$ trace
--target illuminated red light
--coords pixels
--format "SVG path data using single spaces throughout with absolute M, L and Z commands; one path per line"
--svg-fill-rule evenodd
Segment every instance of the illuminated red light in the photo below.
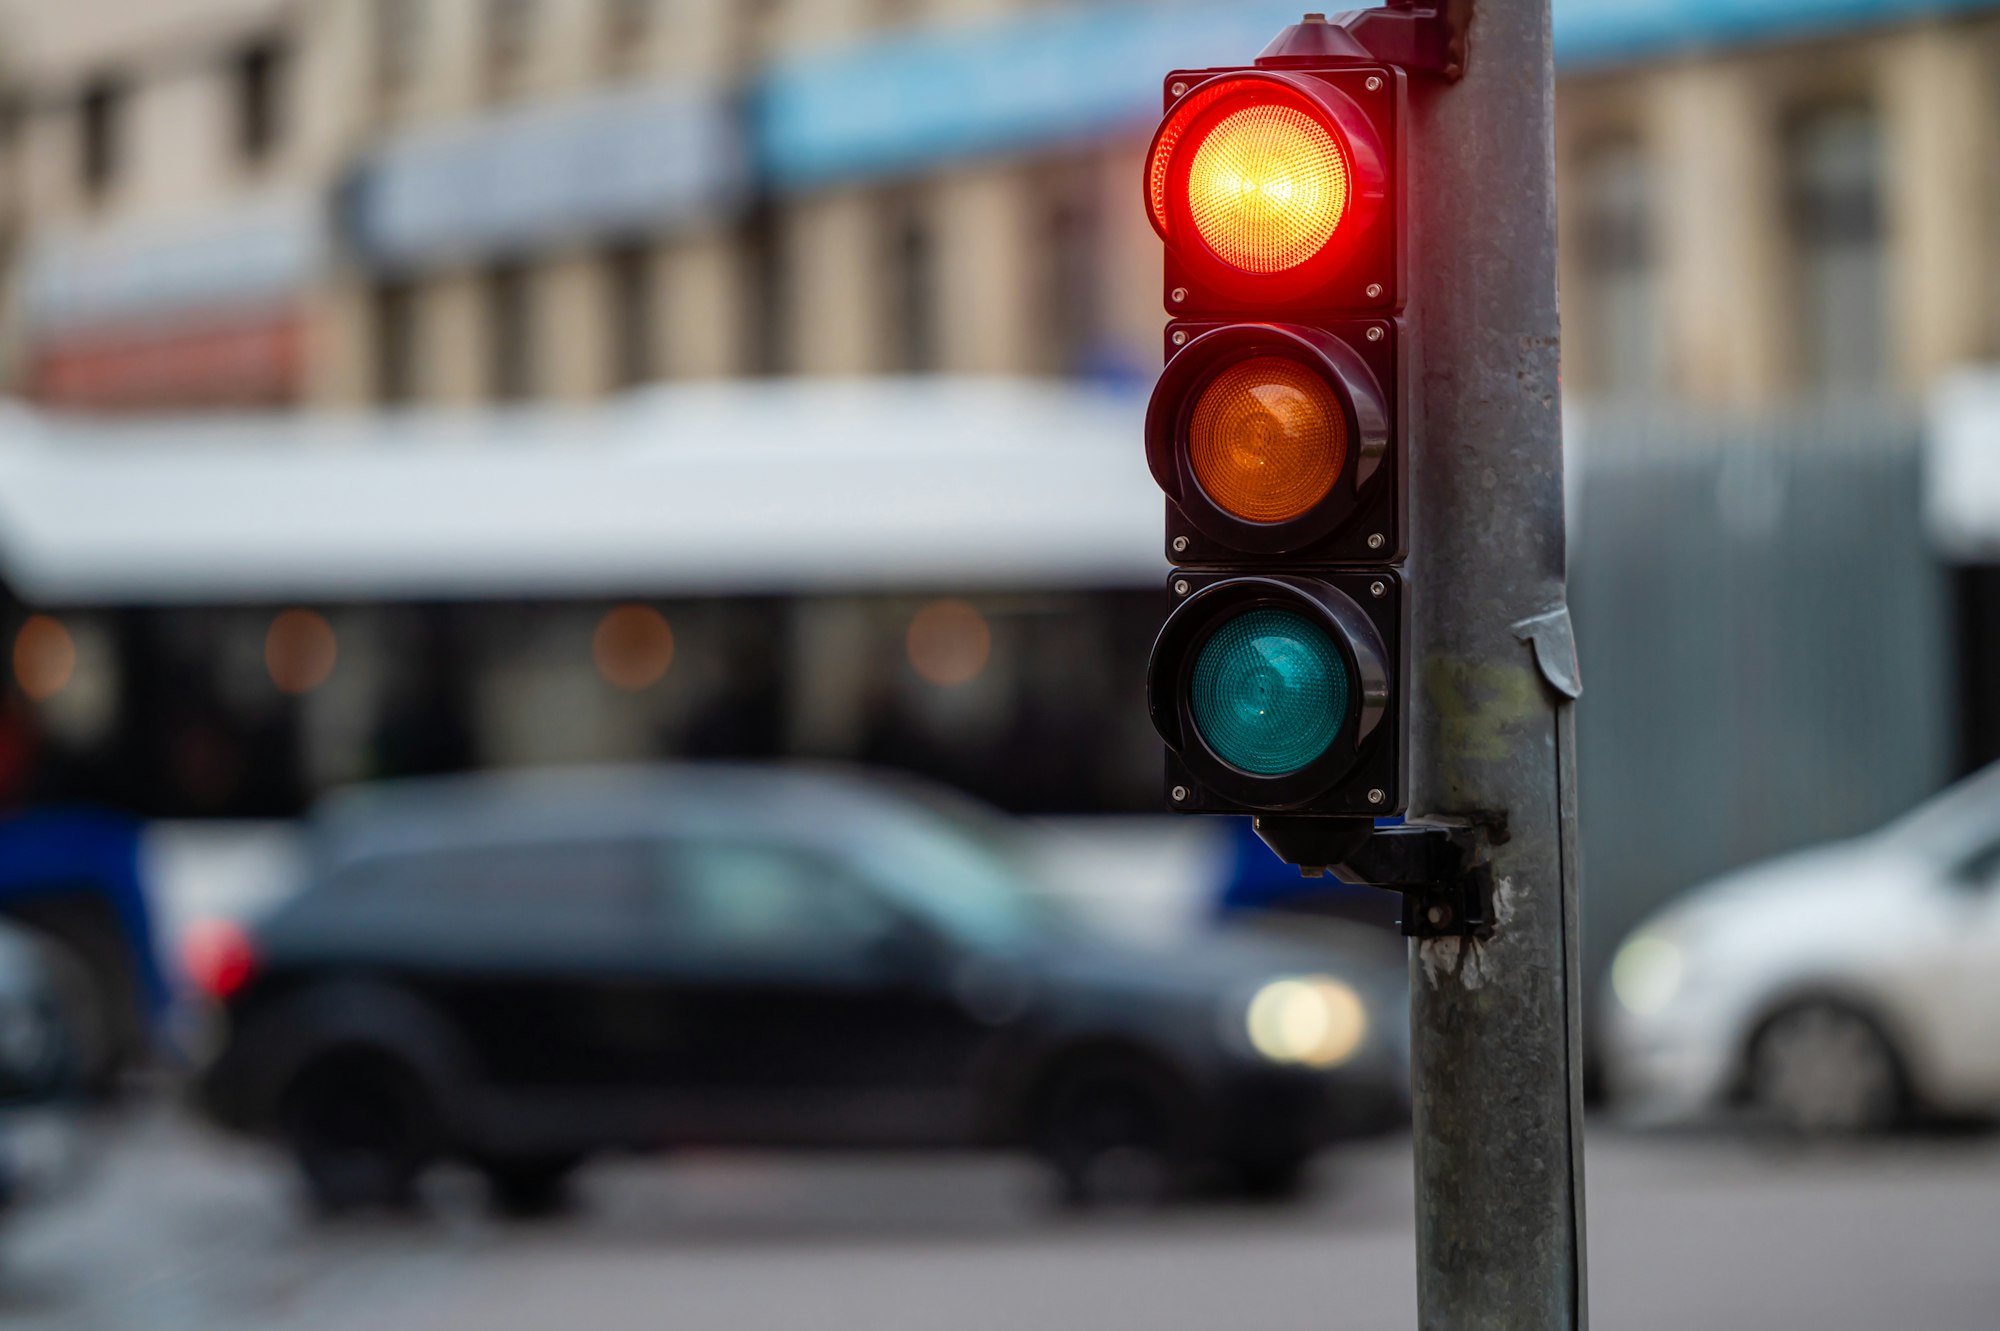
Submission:
M 1175 105 L 1155 136 L 1146 177 L 1147 202 L 1154 226 L 1173 251 L 1220 286 L 1231 289 L 1290 275 L 1321 281 L 1355 251 L 1346 238 L 1366 227 L 1383 193 L 1382 152 L 1366 117 L 1338 90 L 1306 78 L 1263 72 L 1219 77 L 1187 94 Z
M 247 933 L 236 923 L 224 920 L 205 920 L 190 925 L 182 936 L 182 957 L 185 973 L 198 991 L 210 999 L 224 1001 L 241 991 L 255 975 L 256 954 Z
M 1209 250 L 1226 263 L 1251 273 L 1275 273 L 1297 267 L 1317 254 L 1337 230 L 1346 209 L 1349 175 L 1345 153 L 1328 125 L 1291 106 L 1261 102 L 1230 113 L 1218 120 L 1194 148 L 1185 189 L 1193 227 Z

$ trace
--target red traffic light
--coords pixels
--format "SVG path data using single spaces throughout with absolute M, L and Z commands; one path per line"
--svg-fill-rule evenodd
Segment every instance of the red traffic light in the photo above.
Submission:
M 1216 76 L 1187 92 L 1170 111 L 1152 141 L 1146 180 L 1148 212 L 1161 237 L 1202 279 L 1233 295 L 1308 289 L 1326 281 L 1356 254 L 1356 242 L 1380 214 L 1386 190 L 1383 146 L 1372 121 L 1348 95 L 1323 78 L 1268 71 L 1248 71 Z

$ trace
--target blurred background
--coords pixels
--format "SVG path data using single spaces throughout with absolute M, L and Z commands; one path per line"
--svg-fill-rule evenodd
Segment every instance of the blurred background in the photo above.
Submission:
M 51 1195 L 5 1223 L 0 1309 L 32 1325 L 539 1326 L 559 1315 L 692 1326 L 1121 1324 L 1400 1325 L 1413 1317 L 1407 1143 L 1391 1132 L 1332 1152 L 1290 1211 L 1230 1199 L 1070 1227 L 1012 1166 L 941 1157 L 713 1157 L 603 1171 L 563 1223 L 521 1231 L 490 1222 L 446 1183 L 428 1221 L 310 1222 L 275 1154 L 203 1127 L 182 1094 L 241 1026 L 226 1008 L 281 945 L 255 930 L 345 865 L 307 814 L 326 792 L 364 782 L 505 804 L 453 774 L 651 763 L 837 764 L 823 808 L 881 768 L 997 807 L 1021 891 L 1048 892 L 1120 948 L 1215 948 L 1249 928 L 1401 1021 L 1376 991 L 1395 901 L 1292 875 L 1237 822 L 1162 817 L 1159 747 L 1140 702 L 1166 565 L 1138 428 L 1161 351 L 1160 254 L 1136 185 L 1167 69 L 1250 59 L 1297 11 L 1273 3 L 975 0 L 0 0 L 0 909 L 44 949 L 90 1109 L 68 1111 Z M 2000 791 L 1989 781 L 1872 836 L 2000 754 L 2000 379 L 1983 368 L 2000 356 L 2000 4 L 1962 0 L 1554 0 L 1571 594 L 1586 688 L 1580 707 L 1587 1009 L 1595 1120 L 1592 1251 L 1600 1313 L 1623 1325 L 1991 1326 L 2000 1156 L 1976 1125 L 2000 1107 L 2000 912 L 1983 893 L 2000 864 Z M 395 837 L 486 837 L 440 815 Z

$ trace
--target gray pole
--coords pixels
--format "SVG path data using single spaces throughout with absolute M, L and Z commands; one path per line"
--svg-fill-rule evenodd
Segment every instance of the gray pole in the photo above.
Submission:
M 1420 1326 L 1455 1331 L 1533 1331 L 1586 1326 L 1578 989 L 1573 706 L 1577 678 L 1566 610 L 1563 471 L 1560 419 L 1549 0 L 1479 0 L 1471 19 L 1462 81 L 1412 80 L 1411 307 L 1417 329 L 1411 566 L 1414 634 L 1413 812 L 1505 823 L 1492 850 L 1497 931 L 1489 941 L 1431 940 L 1416 944 L 1411 967 Z M 1471 0 L 1440 4 L 1462 22 Z

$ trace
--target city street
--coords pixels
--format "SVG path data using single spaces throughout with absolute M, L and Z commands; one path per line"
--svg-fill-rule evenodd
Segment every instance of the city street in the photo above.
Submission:
M 982 1331 L 1136 1327 L 1149 1331 L 1409 1328 L 1415 1318 L 1408 1145 L 1379 1144 L 1327 1160 L 1311 1201 L 1295 1209 L 1206 1208 L 1163 1216 L 1061 1217 L 1043 1205 L 1038 1174 L 1013 1164 L 969 1161 L 716 1159 L 602 1166 L 587 1177 L 577 1212 L 557 1220 L 511 1225 L 486 1218 L 470 1180 L 440 1178 L 424 1217 L 317 1224 L 305 1218 L 271 1162 L 157 1115 L 112 1131 L 86 1190 L 7 1236 L 0 1318 L 26 1328 L 364 1328 L 776 1330 L 807 1325 L 880 1331 Z M 1592 1303 L 1598 1325 L 1631 1331 L 1716 1327 L 1990 1331 L 2000 1310 L 2000 1144 L 1972 1138 L 1808 1154 L 1726 1141 L 1636 1139 L 1601 1131 L 1590 1152 Z

